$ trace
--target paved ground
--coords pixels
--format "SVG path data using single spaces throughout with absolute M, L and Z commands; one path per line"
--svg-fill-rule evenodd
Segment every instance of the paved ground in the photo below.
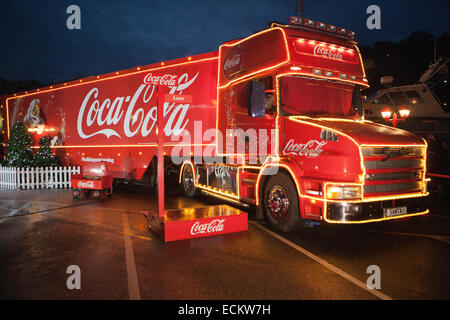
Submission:
M 263 223 L 250 221 L 248 232 L 200 239 L 164 243 L 147 229 L 147 222 L 140 210 L 156 210 L 156 198 L 149 190 L 131 188 L 119 192 L 109 199 L 95 201 L 87 199 L 75 201 L 67 190 L 27 191 L 0 191 L 0 299 L 191 299 L 440 299 L 450 299 L 450 215 L 446 215 L 448 203 L 433 202 L 433 214 L 404 221 L 360 226 L 325 226 L 296 233 L 282 234 L 276 233 Z M 207 199 L 193 200 L 175 193 L 167 195 L 166 208 L 206 206 L 216 202 Z M 68 290 L 66 268 L 71 265 L 78 265 L 81 271 L 81 290 Z M 381 271 L 381 290 L 368 290 L 366 268 L 371 265 L 378 265 Z

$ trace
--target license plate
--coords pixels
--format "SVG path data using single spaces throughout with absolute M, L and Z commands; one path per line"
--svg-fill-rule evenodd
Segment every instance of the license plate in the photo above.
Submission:
M 405 214 L 407 213 L 407 208 L 406 206 L 404 207 L 386 208 L 384 210 L 385 217 L 389 217 L 394 216 Z

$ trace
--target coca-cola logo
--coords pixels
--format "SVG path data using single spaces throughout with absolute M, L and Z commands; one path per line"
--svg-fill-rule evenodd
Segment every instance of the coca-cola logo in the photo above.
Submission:
M 215 175 L 218 179 L 222 179 L 225 178 L 230 177 L 230 172 L 229 174 L 230 168 L 231 167 L 221 166 L 216 166 L 214 170 Z
M 191 228 L 190 233 L 192 235 L 202 234 L 217 233 L 223 231 L 224 227 L 224 223 L 225 219 L 215 219 L 211 221 L 212 222 L 202 224 L 198 221 L 193 224 Z
M 239 46 L 235 47 L 233 47 L 227 54 L 223 64 L 223 71 L 225 76 L 229 79 L 233 77 L 236 73 L 242 69 L 242 52 Z
M 79 181 L 78 184 L 78 188 L 94 188 L 94 182 L 92 181 Z
M 167 74 L 161 75 L 153 75 L 151 72 L 144 77 L 143 82 L 144 84 L 151 85 L 152 85 L 172 86 L 176 85 L 176 81 L 177 77 L 176 75 Z
M 231 58 L 227 58 L 224 63 L 224 71 L 228 71 L 230 68 L 234 68 L 240 64 L 241 60 L 241 53 L 238 53 Z
M 318 157 L 323 151 L 322 147 L 328 142 L 324 141 L 311 140 L 303 144 L 294 142 L 294 139 L 290 139 L 283 149 L 283 154 L 288 155 L 295 155 L 309 157 Z
M 99 99 L 102 96 L 99 87 L 92 88 L 86 95 L 79 110 L 77 122 L 77 129 L 79 136 L 83 139 L 87 139 L 97 135 L 104 135 L 108 138 L 115 135 L 119 138 L 126 137 L 132 137 L 139 134 L 143 137 L 147 137 L 155 128 L 157 117 L 157 106 L 149 103 L 156 103 L 156 99 L 152 99 L 156 94 L 156 85 L 148 84 L 143 83 L 137 88 L 133 95 Z M 165 136 L 180 135 L 190 120 L 185 118 L 190 107 L 190 103 L 164 102 L 163 106 L 165 122 L 164 130 Z M 186 73 L 176 78 L 177 80 L 170 88 L 169 95 L 182 94 L 184 90 L 188 89 L 197 79 L 199 72 L 190 79 L 188 74 Z M 158 82 L 168 83 L 172 81 L 167 79 L 162 81 L 162 77 Z M 150 76 L 149 81 L 153 81 Z
M 343 56 L 339 49 L 325 46 L 321 44 L 319 44 L 314 47 L 314 55 L 317 55 L 327 57 L 327 58 L 336 60 L 343 61 Z

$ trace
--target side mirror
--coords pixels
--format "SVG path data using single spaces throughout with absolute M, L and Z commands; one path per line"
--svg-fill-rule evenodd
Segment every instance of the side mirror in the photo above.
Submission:
M 362 98 L 360 88 L 359 86 L 355 86 L 353 93 L 352 99 L 352 103 L 353 107 L 355 110 L 361 117 L 364 116 L 364 107 Z
M 253 117 L 265 117 L 265 106 L 264 102 L 265 94 L 265 86 L 264 82 L 254 81 L 250 81 L 248 88 L 248 100 L 249 114 Z

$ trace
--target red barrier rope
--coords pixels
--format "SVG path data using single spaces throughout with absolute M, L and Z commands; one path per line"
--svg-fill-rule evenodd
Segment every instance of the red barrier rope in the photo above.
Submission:
M 450 179 L 450 175 L 437 174 L 433 173 L 427 173 L 427 176 L 435 177 L 444 178 Z

